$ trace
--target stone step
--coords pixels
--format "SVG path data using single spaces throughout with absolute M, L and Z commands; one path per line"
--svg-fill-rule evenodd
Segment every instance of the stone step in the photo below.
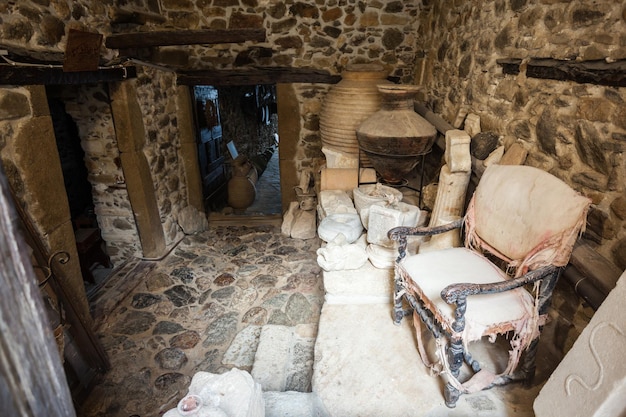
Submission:
M 437 406 L 443 405 L 443 396 L 437 379 L 429 376 L 419 359 L 412 327 L 409 320 L 403 320 L 400 326 L 393 325 L 391 304 L 331 304 L 325 303 L 322 309 L 315 351 L 315 362 L 312 389 L 324 404 L 330 415 L 337 417 L 366 416 L 388 417 L 409 416 L 423 416 Z
M 315 328 L 310 325 L 301 325 L 293 327 L 278 325 L 264 325 L 261 330 L 252 368 L 251 374 L 256 381 L 261 384 L 263 391 L 273 391 L 280 392 L 289 391 L 310 392 L 315 340 Z
M 257 350 L 262 329 L 262 326 L 256 325 L 251 325 L 246 327 L 237 334 L 226 351 L 222 360 L 222 364 L 232 366 L 240 369 L 249 371 L 253 367 L 255 355 Z
M 265 404 L 265 417 L 330 417 L 327 411 L 317 395 L 313 393 L 307 393 L 291 391 L 283 392 L 271 392 L 264 392 L 263 396 Z

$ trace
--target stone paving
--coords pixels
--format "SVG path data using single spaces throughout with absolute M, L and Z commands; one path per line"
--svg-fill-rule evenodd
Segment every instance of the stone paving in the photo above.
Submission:
M 213 226 L 205 233 L 186 237 L 163 260 L 156 262 L 133 260 L 117 271 L 94 299 L 93 311 L 98 333 L 113 367 L 95 387 L 79 411 L 79 415 L 87 417 L 156 416 L 173 407 L 186 391 L 192 376 L 198 371 L 221 373 L 235 366 L 250 371 L 250 353 L 242 352 L 250 339 L 255 340 L 264 325 L 286 326 L 307 340 L 314 340 L 324 297 L 321 273 L 314 254 L 320 243 L 319 239 L 297 240 L 283 237 L 276 226 Z M 299 368 L 305 367 L 304 376 L 312 373 L 312 343 L 303 343 Z M 287 384 L 286 390 L 310 391 L 310 378 L 299 376 Z M 229 358 L 223 360 L 228 350 Z

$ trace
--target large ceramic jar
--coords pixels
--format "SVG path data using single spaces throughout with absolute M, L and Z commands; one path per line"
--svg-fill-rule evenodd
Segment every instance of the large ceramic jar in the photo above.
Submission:
M 320 134 L 323 146 L 346 154 L 353 157 L 358 158 L 359 154 L 359 147 L 356 135 L 356 129 L 362 121 L 380 109 L 381 99 L 377 86 L 378 84 L 392 83 L 386 80 L 387 73 L 382 66 L 374 64 L 354 64 L 349 66 L 342 73 L 342 80 L 331 88 L 325 97 L 320 115 Z M 361 162 L 361 166 L 370 166 L 366 159 Z
M 227 187 L 228 199 L 227 199 L 229 206 L 233 208 L 235 212 L 242 212 L 255 202 L 256 196 L 256 189 L 253 182 L 249 176 L 233 176 L 228 182 Z
M 368 157 L 373 166 L 384 181 L 390 184 L 400 184 L 419 162 L 421 156 L 429 152 L 436 138 L 437 132 L 434 126 L 414 111 L 414 98 L 420 87 L 409 85 L 390 85 L 378 85 L 382 98 L 381 109 L 376 112 L 362 122 L 358 127 L 356 132 L 360 148 Z

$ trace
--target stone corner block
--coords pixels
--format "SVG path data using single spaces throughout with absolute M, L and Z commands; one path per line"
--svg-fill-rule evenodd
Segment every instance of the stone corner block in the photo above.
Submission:
M 449 166 L 451 172 L 467 172 L 471 170 L 470 144 L 471 140 L 470 136 L 464 131 L 456 129 L 451 129 L 446 132 L 445 137 L 446 144 L 445 157 L 446 164 Z

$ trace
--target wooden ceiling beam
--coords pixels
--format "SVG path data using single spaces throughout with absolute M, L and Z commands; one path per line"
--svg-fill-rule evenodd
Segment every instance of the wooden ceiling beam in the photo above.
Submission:
M 179 45 L 215 44 L 228 43 L 240 43 L 248 41 L 264 42 L 266 39 L 265 29 L 225 29 L 223 30 L 195 30 L 173 31 L 158 31 L 115 34 L 108 36 L 105 41 L 105 47 L 112 49 L 121 49 Z
M 529 60 L 526 64 L 525 75 L 530 78 L 547 79 L 562 81 L 573 81 L 577 83 L 584 83 L 616 87 L 626 87 L 626 60 L 621 60 L 613 62 L 608 62 L 604 60 L 590 61 L 575 61 L 559 60 L 547 58 L 535 58 Z M 496 61 L 502 67 L 504 74 L 518 75 L 522 64 L 522 59 L 500 59 Z
M 238 85 L 258 85 L 284 83 L 313 83 L 334 84 L 340 81 L 341 76 L 337 75 L 331 75 L 328 71 L 322 70 L 302 68 L 295 68 L 269 67 L 267 68 L 259 68 L 235 70 L 214 70 L 180 71 L 177 74 L 177 83 L 181 85 L 213 85 L 217 86 Z
M 84 84 L 93 84 L 103 82 L 114 82 L 136 77 L 136 67 L 132 66 L 105 68 L 93 71 L 64 72 L 61 67 L 39 66 L 25 66 L 4 64 L 0 64 L 0 85 L 61 85 Z

